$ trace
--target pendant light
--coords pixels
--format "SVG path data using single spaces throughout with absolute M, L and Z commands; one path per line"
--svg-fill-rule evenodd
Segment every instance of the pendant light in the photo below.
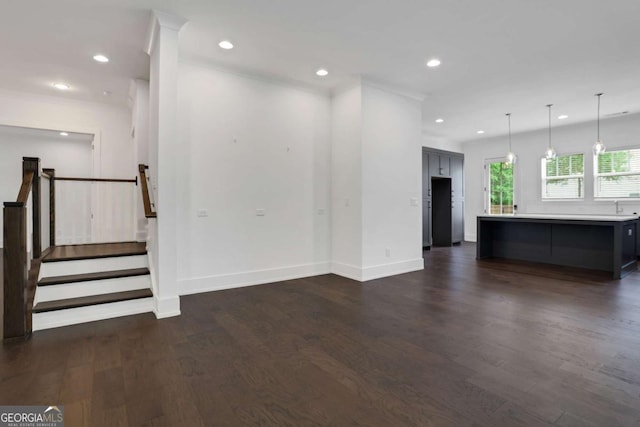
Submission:
M 511 164 L 515 164 L 517 161 L 517 156 L 513 153 L 512 149 L 511 138 L 511 113 L 507 113 L 506 115 L 508 119 L 508 125 L 509 147 L 509 151 L 506 156 L 506 163 Z
M 600 99 L 603 93 L 599 93 L 594 95 L 598 97 L 597 121 L 597 139 L 593 147 L 593 154 L 596 156 L 605 152 L 606 148 L 600 137 Z
M 551 142 L 551 108 L 554 104 L 549 104 L 547 105 L 549 118 L 548 124 L 549 122 L 548 131 L 548 146 L 545 152 L 545 158 L 548 160 L 552 160 L 556 158 L 556 152 L 554 148 L 552 147 Z

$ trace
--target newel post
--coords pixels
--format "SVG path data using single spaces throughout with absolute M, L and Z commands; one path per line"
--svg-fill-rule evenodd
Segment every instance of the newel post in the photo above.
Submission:
M 49 208 L 50 238 L 49 242 L 51 247 L 55 246 L 55 220 L 56 216 L 55 209 L 55 169 L 49 168 L 44 168 L 43 172 L 50 176 L 50 183 Z
M 21 202 L 5 202 L 3 212 L 3 241 L 4 249 L 3 253 L 4 305 L 3 337 L 5 342 L 28 338 L 30 333 L 27 321 L 27 290 L 28 271 L 27 248 L 27 214 L 25 204 Z
M 34 172 L 32 184 L 32 202 L 33 240 L 32 248 L 33 252 L 32 257 L 34 259 L 40 258 L 41 254 L 41 197 L 40 174 L 40 159 L 32 157 L 23 157 L 23 176 L 30 171 Z

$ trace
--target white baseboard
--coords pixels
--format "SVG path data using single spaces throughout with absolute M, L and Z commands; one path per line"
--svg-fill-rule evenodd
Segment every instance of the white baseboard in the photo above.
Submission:
M 257 270 L 244 272 L 221 275 L 216 275 L 178 280 L 181 291 L 181 295 L 187 295 L 220 290 L 264 284 L 313 276 L 331 273 L 330 262 L 317 263 L 261 270 Z
M 422 257 L 417 259 L 414 259 L 368 267 L 364 267 L 362 270 L 362 280 L 363 282 L 371 280 L 405 273 L 422 270 L 424 269 L 424 261 Z
M 164 298 L 154 297 L 154 306 L 153 311 L 157 319 L 161 319 L 170 317 L 179 316 L 181 315 L 180 304 L 180 300 L 179 296 L 171 296 L 173 297 Z
M 337 262 L 331 262 L 331 273 L 354 280 L 362 282 L 362 268 L 348 264 L 341 263 Z
M 35 331 L 101 320 L 143 313 L 152 312 L 153 306 L 153 298 L 143 298 L 139 299 L 103 304 L 87 306 L 41 313 L 33 313 L 32 328 Z
M 465 233 L 464 240 L 468 242 L 477 242 L 477 236 L 474 232 L 474 234 L 469 233 Z
M 346 264 L 335 262 L 332 263 L 332 273 L 357 281 L 363 282 L 379 278 L 421 270 L 424 268 L 424 260 L 421 258 L 417 259 L 403 261 L 380 265 L 361 268 Z

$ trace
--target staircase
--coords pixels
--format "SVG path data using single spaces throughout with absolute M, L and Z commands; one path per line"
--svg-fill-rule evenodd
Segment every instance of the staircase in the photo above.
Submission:
M 129 315 L 149 312 L 153 311 L 153 296 L 147 254 L 144 243 L 129 242 L 121 243 L 57 246 L 42 259 L 34 300 L 32 327 L 33 331 Z

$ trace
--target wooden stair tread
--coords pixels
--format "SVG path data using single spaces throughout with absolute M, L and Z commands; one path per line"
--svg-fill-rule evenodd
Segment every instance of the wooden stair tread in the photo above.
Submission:
M 37 304 L 33 307 L 33 313 L 39 313 L 74 308 L 95 305 L 152 297 L 153 295 L 150 289 L 143 289 L 141 290 L 137 290 L 113 293 L 83 297 L 60 300 L 41 302 Z
M 129 269 L 91 273 L 57 276 L 47 277 L 43 278 L 38 282 L 38 286 L 45 286 L 62 284 L 67 283 L 73 283 L 109 279 L 147 275 L 150 274 L 148 268 L 137 268 L 133 269 Z
M 67 261 L 104 258 L 143 255 L 147 254 L 145 243 L 137 242 L 124 242 L 122 243 L 94 244 L 78 245 L 56 246 L 43 260 L 44 263 L 53 262 Z

